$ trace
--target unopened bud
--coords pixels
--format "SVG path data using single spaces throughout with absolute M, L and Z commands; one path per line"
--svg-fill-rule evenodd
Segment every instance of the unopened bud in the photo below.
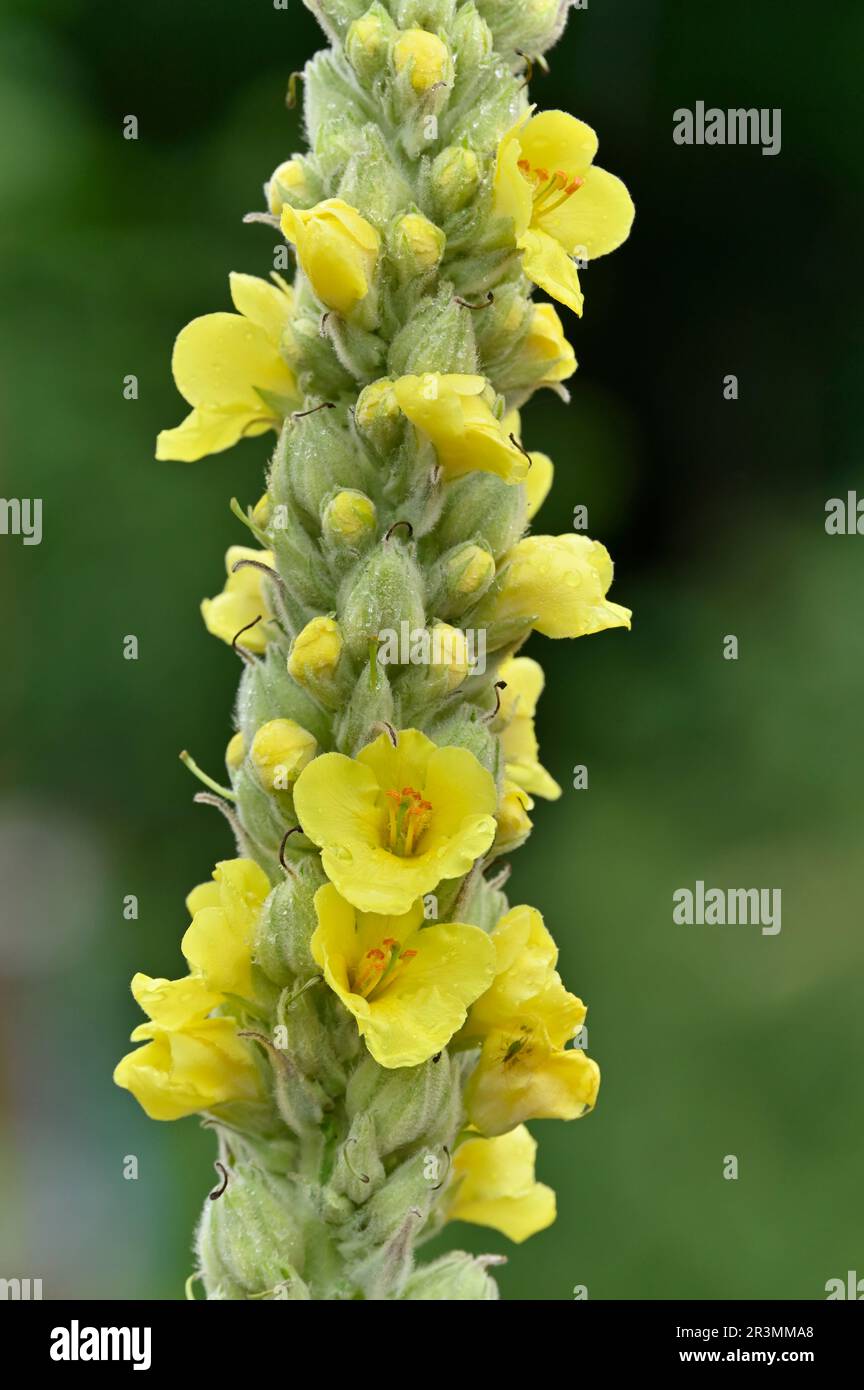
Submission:
M 246 752 L 246 748 L 245 741 L 242 734 L 238 732 L 232 738 L 227 746 L 225 759 L 227 768 L 232 772 L 237 770 L 242 764 L 245 758 Z
M 436 157 L 432 169 L 432 187 L 438 209 L 443 217 L 450 216 L 466 207 L 475 196 L 479 185 L 480 171 L 478 157 L 469 147 L 451 146 L 446 148 Z
M 352 578 L 350 590 L 342 607 L 342 623 L 346 644 L 355 660 L 362 661 L 369 657 L 370 644 L 377 642 L 382 631 L 401 632 L 403 622 L 407 622 L 409 630 L 425 627 L 424 585 L 422 577 L 410 549 L 395 537 L 384 541 L 374 550 L 360 570 Z
M 416 94 L 423 94 L 440 83 L 447 83 L 452 76 L 452 60 L 446 44 L 436 35 L 422 29 L 410 29 L 403 32 L 394 46 L 393 55 L 395 69 L 398 75 L 408 74 L 411 86 Z
M 494 578 L 496 569 L 494 557 L 486 547 L 478 543 L 470 542 L 457 546 L 444 555 L 437 566 L 433 580 L 433 610 L 446 618 L 458 617 L 472 607 L 488 590 Z
M 337 493 L 326 505 L 322 519 L 322 529 L 325 537 L 339 547 L 355 550 L 375 535 L 377 524 L 377 512 L 374 502 L 363 492 L 348 489 Z
M 270 213 L 274 216 L 280 216 L 284 205 L 292 203 L 296 200 L 305 201 L 312 196 L 307 182 L 303 161 L 295 157 L 279 165 L 265 186 L 265 194 Z
M 291 719 L 279 718 L 264 724 L 256 733 L 251 746 L 251 760 L 265 789 L 272 792 L 288 790 L 303 769 L 313 758 L 317 749 L 317 742 L 314 736 Z
M 328 707 L 337 708 L 345 694 L 347 673 L 343 668 L 344 641 L 340 627 L 332 617 L 318 617 L 310 621 L 296 637 L 288 658 L 288 670 L 293 679 Z
M 379 4 L 374 4 L 367 13 L 352 23 L 347 34 L 345 46 L 348 60 L 355 72 L 365 81 L 370 81 L 382 71 L 386 63 L 390 46 L 398 31 L 384 8 Z
M 442 230 L 420 213 L 408 213 L 399 219 L 393 233 L 393 252 L 405 280 L 436 270 L 442 259 L 447 239 Z

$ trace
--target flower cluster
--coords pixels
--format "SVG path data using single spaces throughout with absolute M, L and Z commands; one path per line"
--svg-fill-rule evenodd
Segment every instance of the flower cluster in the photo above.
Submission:
M 523 71 L 559 37 L 570 0 L 315 0 L 331 44 L 304 71 L 307 152 L 284 160 L 266 183 L 259 221 L 294 249 L 295 279 L 230 276 L 234 310 L 198 317 L 178 335 L 172 370 L 191 413 L 158 438 L 158 458 L 193 461 L 272 430 L 278 436 L 263 497 L 243 512 L 250 544 L 229 548 L 225 589 L 201 605 L 206 629 L 233 647 L 243 666 L 224 789 L 209 778 L 235 831 L 239 853 L 190 895 L 183 980 L 134 979 L 133 996 L 149 1017 L 114 1075 L 156 1120 L 201 1113 L 218 1133 L 225 1187 L 207 1207 L 198 1235 L 198 1270 L 209 1298 L 480 1299 L 498 1296 L 484 1262 L 461 1254 L 415 1267 L 415 1247 L 449 1219 L 494 1227 L 519 1242 L 555 1220 L 555 1195 L 534 1177 L 533 1118 L 575 1119 L 594 1107 L 600 1072 L 580 1044 L 586 1009 L 557 974 L 558 949 L 538 910 L 506 903 L 506 858 L 529 837 L 534 797 L 557 799 L 562 791 L 541 762 L 534 722 L 545 674 L 521 649 L 532 633 L 571 639 L 630 624 L 630 611 L 608 598 L 614 570 L 606 548 L 585 536 L 527 533 L 553 482 L 552 460 L 525 447 L 519 410 L 541 388 L 564 395 L 577 363 L 556 308 L 533 300 L 535 286 L 575 313 L 584 311 L 579 268 L 621 245 L 634 215 L 625 185 L 595 165 L 597 135 L 565 112 L 534 113 Z

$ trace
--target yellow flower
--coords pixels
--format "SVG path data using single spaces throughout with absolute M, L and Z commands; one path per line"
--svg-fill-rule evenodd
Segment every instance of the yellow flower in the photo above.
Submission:
M 526 521 L 531 521 L 537 513 L 551 490 L 554 476 L 554 466 L 552 461 L 545 453 L 530 451 L 529 456 L 531 467 L 524 480 L 524 485 L 527 504 Z M 522 437 L 520 412 L 513 410 L 506 415 L 502 423 L 502 427 L 508 436 L 512 435 L 520 443 Z
M 259 1074 L 248 1046 L 238 1037 L 234 1019 L 207 1016 L 224 1000 L 197 976 L 178 980 L 154 979 L 139 973 L 132 980 L 132 995 L 152 1021 L 138 1026 L 132 1034 L 132 1042 L 144 1041 L 146 1045 L 126 1055 L 115 1068 L 114 1082 L 133 1093 L 150 1119 L 171 1120 L 204 1111 L 230 1101 L 252 1101 L 259 1097 Z
M 192 971 L 203 979 L 210 990 L 247 999 L 254 998 L 251 953 L 252 938 L 261 909 L 271 890 L 268 878 L 254 861 L 246 858 L 219 862 L 214 871 L 212 880 L 193 889 L 186 901 L 192 920 L 182 940 L 183 953 Z
M 534 306 L 530 329 L 523 346 L 530 360 L 545 366 L 544 374 L 536 385 L 543 386 L 555 385 L 569 379 L 578 368 L 573 347 L 566 338 L 560 317 L 552 305 L 544 303 Z
M 470 1137 L 459 1146 L 453 1158 L 452 1194 L 447 1211 L 447 1220 L 460 1220 L 498 1230 L 518 1244 L 552 1224 L 556 1217 L 555 1191 L 535 1179 L 536 1141 L 522 1124 L 509 1133 L 494 1138 Z
M 317 749 L 317 741 L 314 736 L 291 719 L 281 718 L 269 721 L 260 727 L 254 736 L 250 751 L 252 762 L 267 791 L 287 790 L 314 756 Z
M 633 203 L 624 184 L 614 175 L 592 165 L 599 143 L 592 128 L 562 111 L 548 111 L 521 122 L 506 135 L 499 149 L 495 181 L 496 211 L 512 218 L 526 276 L 556 299 L 581 315 L 583 299 L 573 255 L 587 261 L 611 252 L 628 237 L 634 215 Z
M 159 433 L 156 458 L 191 461 L 228 449 L 245 437 L 252 437 L 280 427 L 284 416 L 300 402 L 296 378 L 280 351 L 288 333 L 294 305 L 293 290 L 274 274 L 275 285 L 247 274 L 230 275 L 231 296 L 238 313 L 219 312 L 196 318 L 178 334 L 171 364 L 178 391 L 193 408 L 180 427 Z
M 451 73 L 451 60 L 447 45 L 436 35 L 421 29 L 414 28 L 403 32 L 394 47 L 394 62 L 397 74 L 409 69 L 412 88 L 419 94 L 425 93 L 438 84 L 447 81 Z
M 415 903 L 405 915 L 376 915 L 356 911 L 330 883 L 316 892 L 315 905 L 318 924 L 311 941 L 311 953 L 324 973 L 327 982 L 353 1016 L 373 1058 L 385 1068 L 418 1066 L 444 1048 L 465 1020 L 467 1007 L 485 990 L 493 976 L 495 953 L 490 937 L 478 927 L 456 923 L 424 925 L 422 902 Z
M 530 796 L 512 780 L 505 780 L 504 788 L 497 815 L 497 830 L 494 846 L 497 854 L 508 854 L 525 843 L 533 828 L 533 824 L 528 813 L 533 808 L 534 803 Z
M 495 836 L 496 787 L 493 778 L 467 749 L 451 747 L 439 748 L 421 732 L 411 729 L 400 732 L 396 748 L 386 733 L 364 748 L 355 760 L 339 753 L 326 753 L 313 760 L 301 774 L 294 789 L 295 807 L 305 834 L 322 848 L 322 863 L 329 879 L 350 903 L 362 911 L 398 915 L 408 912 L 417 899 L 434 889 L 441 880 L 462 877 L 489 848 Z
M 529 460 L 510 439 L 493 412 L 494 393 L 484 377 L 469 375 L 443 375 L 430 373 L 423 376 L 405 376 L 394 382 L 392 389 L 401 410 L 420 432 L 430 439 L 436 450 L 438 461 L 447 478 L 456 478 L 472 471 L 492 472 L 510 484 L 523 481 L 529 470 Z
M 539 762 L 539 747 L 534 726 L 537 705 L 545 683 L 544 672 L 537 662 L 528 657 L 513 657 L 502 663 L 498 675 L 507 685 L 501 693 L 500 721 L 503 722 L 502 743 L 508 777 L 526 792 L 552 800 L 558 799 L 562 793 L 561 788 Z
M 586 1014 L 585 1004 L 566 990 L 556 970 L 558 950 L 539 912 L 525 905 L 511 909 L 490 934 L 496 949 L 496 976 L 491 988 L 471 1007 L 467 1023 L 458 1037 L 461 1045 L 484 1041 L 480 1059 L 466 1089 L 466 1104 L 471 1122 L 485 1135 L 499 1135 L 532 1118 L 578 1118 L 593 1107 L 599 1085 L 599 1068 L 580 1050 L 566 1047 L 580 1029 Z
M 201 610 L 205 625 L 211 634 L 230 644 L 242 630 L 260 618 L 260 622 L 243 633 L 239 644 L 249 651 L 260 654 L 266 650 L 267 640 L 266 624 L 273 616 L 266 594 L 266 578 L 259 569 L 246 565 L 235 572 L 233 566 L 242 560 L 253 560 L 272 568 L 275 556 L 269 551 L 259 551 L 234 545 L 226 552 L 226 567 L 228 578 L 222 593 L 212 599 L 202 600 Z
M 560 536 L 528 536 L 515 546 L 497 592 L 486 601 L 495 620 L 524 616 L 538 632 L 552 638 L 573 638 L 617 627 L 631 627 L 631 610 L 605 599 L 613 578 L 613 562 L 604 546 L 579 533 Z
M 370 294 L 380 251 L 380 236 L 374 227 L 355 209 L 340 199 L 329 199 L 306 212 L 284 206 L 281 215 L 282 230 L 288 241 L 295 245 L 299 262 L 315 293 L 326 306 L 342 314 L 348 314 Z

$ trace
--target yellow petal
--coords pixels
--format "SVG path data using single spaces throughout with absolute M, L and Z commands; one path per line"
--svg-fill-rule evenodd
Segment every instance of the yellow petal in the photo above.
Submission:
M 531 521 L 540 509 L 551 489 L 554 478 L 554 466 L 552 460 L 544 453 L 533 451 L 530 453 L 531 467 L 524 481 L 524 485 L 527 499 L 527 520 Z
M 570 254 L 589 261 L 614 251 L 628 238 L 635 215 L 634 205 L 625 184 L 616 176 L 600 168 L 592 167 L 586 174 L 582 187 L 558 208 L 541 219 L 542 230 L 555 237 Z
M 161 461 L 196 461 L 206 456 L 222 452 L 232 447 L 242 439 L 255 437 L 277 426 L 277 419 L 264 416 L 259 403 L 253 411 L 247 407 L 221 411 L 201 409 L 194 409 L 178 427 L 160 432 L 157 438 L 156 458 Z
M 239 313 L 252 323 L 264 331 L 274 348 L 278 349 L 289 322 L 293 307 L 293 291 L 254 276 L 238 273 L 231 273 L 229 281 L 232 300 Z
M 556 1216 L 556 1201 L 553 1189 L 535 1181 L 534 1172 L 537 1143 L 522 1125 L 508 1133 L 492 1139 L 470 1138 L 461 1144 L 454 1155 L 453 1170 L 454 1194 L 447 1212 L 447 1220 L 461 1220 L 499 1230 L 517 1244 L 553 1224 Z
M 528 161 L 532 169 L 546 169 L 552 176 L 559 170 L 566 172 L 570 178 L 584 177 L 596 154 L 598 146 L 597 135 L 591 127 L 567 113 L 559 110 L 547 110 L 532 118 L 521 128 L 518 139 L 522 158 Z
M 522 1047 L 522 1039 L 509 1032 L 492 1033 L 484 1044 L 480 1060 L 468 1083 L 465 1098 L 470 1121 L 486 1136 L 499 1135 L 532 1118 L 554 1118 L 567 1120 L 581 1117 L 593 1108 L 599 1086 L 599 1067 L 581 1051 L 574 1049 L 563 1050 L 544 1045 L 541 1039 L 533 1039 Z
M 279 395 L 294 395 L 295 379 L 289 367 L 279 356 L 266 332 L 255 324 L 232 313 L 214 313 L 194 320 L 181 331 L 176 341 L 172 362 L 172 368 L 178 389 L 190 405 L 210 410 L 247 408 L 250 419 L 275 420 L 274 412 L 265 405 L 258 392 L 264 390 Z
M 584 299 L 581 289 L 576 265 L 558 241 L 544 231 L 533 228 L 525 232 L 518 243 L 523 253 L 523 268 L 526 276 L 560 303 L 564 304 L 578 315 L 582 315 Z

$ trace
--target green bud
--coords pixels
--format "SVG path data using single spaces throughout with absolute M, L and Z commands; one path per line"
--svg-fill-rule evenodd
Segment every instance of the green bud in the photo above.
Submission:
M 226 1189 L 219 1197 L 206 1203 L 197 1235 L 197 1250 L 199 1267 L 210 1299 L 244 1299 L 270 1293 L 281 1296 L 279 1287 L 287 1283 L 289 1296 L 293 1287 L 295 1297 L 309 1297 L 301 1276 L 304 1264 L 303 1217 L 303 1197 L 295 1185 L 247 1164 L 239 1164 L 229 1171 Z
M 292 617 L 296 621 L 306 608 L 320 609 L 327 606 L 330 597 L 329 586 L 321 562 L 320 551 L 316 543 L 304 528 L 295 508 L 275 500 L 267 529 L 268 540 L 276 561 L 276 566 L 295 606 Z
M 486 22 L 480 17 L 474 4 L 469 3 L 462 6 L 457 16 L 451 32 L 452 43 L 457 56 L 460 70 L 470 73 L 489 58 L 493 48 L 492 34 Z
M 305 982 L 320 973 L 309 949 L 309 943 L 317 925 L 313 895 L 327 882 L 317 854 L 290 854 L 290 839 L 287 848 L 291 873 L 275 888 L 266 902 L 259 917 L 252 946 L 253 960 L 276 985 L 283 987 Z
M 350 157 L 363 142 L 363 119 L 359 112 L 353 76 L 335 52 L 324 50 L 307 63 L 304 73 L 304 113 L 307 130 L 324 181 L 329 184 L 345 166 Z
M 386 9 L 376 0 L 365 13 L 351 24 L 345 40 L 346 55 L 351 66 L 364 83 L 369 84 L 386 69 L 392 44 L 397 34 L 397 29 Z
M 362 1205 L 381 1187 L 387 1176 L 378 1149 L 378 1143 L 374 1120 L 368 1115 L 361 1113 L 355 1117 L 346 1140 L 339 1148 L 330 1184 L 334 1192 L 345 1195 L 357 1206 Z
M 297 208 L 309 208 L 322 199 L 324 190 L 310 159 L 300 156 L 296 156 L 280 164 L 264 188 L 268 211 L 277 218 L 286 204 Z
M 339 196 L 352 206 L 362 208 L 364 217 L 376 226 L 383 227 L 399 211 L 412 201 L 412 189 L 394 163 L 379 128 L 371 124 L 364 127 L 362 141 L 352 154 L 339 187 Z
M 379 1156 L 384 1159 L 401 1150 L 422 1143 L 424 1153 L 451 1144 L 460 1121 L 459 1069 L 448 1051 L 444 1050 L 436 1061 L 430 1060 L 418 1067 L 390 1070 L 379 1067 L 368 1054 L 352 1074 L 346 1096 L 346 1114 L 353 1125 L 361 1116 L 373 1122 Z
M 455 746 L 467 748 L 498 782 L 502 770 L 501 765 L 500 742 L 490 731 L 484 715 L 474 706 L 464 704 L 439 719 L 427 730 L 430 737 L 441 746 Z
M 432 165 L 431 178 L 431 189 L 437 213 L 445 221 L 463 209 L 475 198 L 480 180 L 480 165 L 477 155 L 467 145 L 446 147 L 437 157 Z
M 443 555 L 433 570 L 429 581 L 431 609 L 443 619 L 457 618 L 473 607 L 488 590 L 494 579 L 496 570 L 494 555 L 484 543 L 466 542 L 454 547 Z
M 339 749 L 354 756 L 370 740 L 370 731 L 376 728 L 376 734 L 381 732 L 380 724 L 393 724 L 396 719 L 396 708 L 392 688 L 386 671 L 369 664 L 361 672 L 353 688 L 350 698 L 336 725 L 336 741 Z
M 535 57 L 541 55 L 556 43 L 566 24 L 568 10 L 574 3 L 578 9 L 586 7 L 578 0 L 476 0 L 477 8 L 492 30 L 496 49 L 509 56 L 521 50 Z
M 503 480 L 491 474 L 475 472 L 457 480 L 447 488 L 444 506 L 436 537 L 444 548 L 457 546 L 460 542 L 472 541 L 488 549 L 497 562 L 518 542 L 525 529 L 527 505 L 523 488 L 506 484 Z
M 381 542 L 364 562 L 344 582 L 340 605 L 340 621 L 347 648 L 356 661 L 362 661 L 369 656 L 370 644 L 376 642 L 383 630 L 399 632 L 403 622 L 407 621 L 411 630 L 425 626 L 425 614 L 423 580 L 410 546 L 406 546 L 396 535 Z
M 369 468 L 340 410 L 324 408 L 298 419 L 287 421 L 275 450 L 268 487 L 274 503 L 269 532 L 275 550 L 281 529 L 289 542 L 299 547 L 297 532 L 301 527 L 291 503 L 295 497 L 316 527 L 319 523 L 322 507 L 335 491 L 359 487 L 365 490 Z M 314 568 L 321 572 L 320 554 L 316 553 Z M 325 601 L 318 609 L 328 607 Z
M 487 1272 L 486 1266 L 489 1261 L 461 1252 L 452 1252 L 431 1263 L 418 1269 L 409 1277 L 400 1296 L 403 1301 L 492 1301 L 500 1298 L 497 1285 Z
M 395 0 L 394 15 L 399 28 L 405 30 L 415 28 L 430 30 L 448 29 L 453 25 L 456 0 Z
M 428 373 L 455 373 L 474 374 L 478 365 L 472 312 L 455 302 L 452 285 L 445 283 L 434 298 L 428 298 L 394 338 L 389 357 L 390 376 L 421 375 Z
M 290 718 L 313 734 L 318 741 L 326 744 L 328 736 L 328 721 L 318 706 L 291 677 L 286 668 L 284 650 L 277 644 L 270 643 L 263 659 L 245 668 L 240 684 L 237 706 L 237 719 L 246 749 L 250 746 L 259 728 L 268 721 L 278 718 Z
M 294 812 L 292 794 L 288 791 L 272 792 L 266 791 L 248 759 L 234 776 L 233 785 L 242 824 L 255 846 L 266 852 L 271 861 L 275 861 L 286 829 L 297 821 Z

